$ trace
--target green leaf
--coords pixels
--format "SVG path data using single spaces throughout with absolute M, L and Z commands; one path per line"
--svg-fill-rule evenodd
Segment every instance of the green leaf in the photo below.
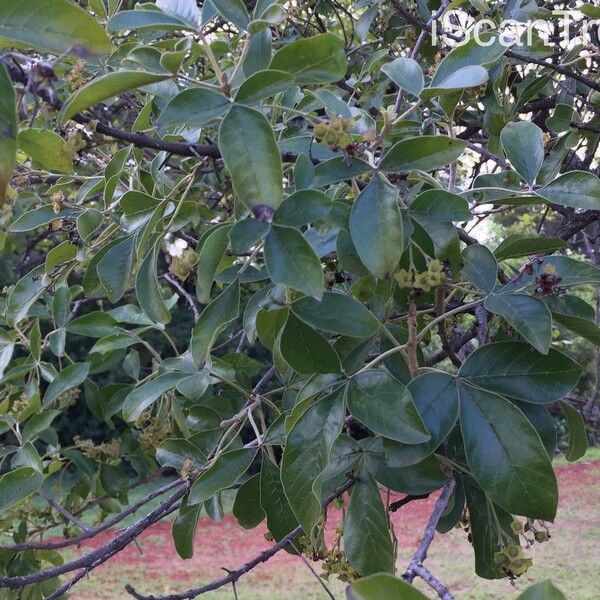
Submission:
M 226 452 L 220 455 L 209 468 L 202 472 L 191 488 L 188 501 L 191 504 L 197 504 L 210 499 L 213 495 L 222 490 L 230 487 L 246 472 L 252 463 L 257 453 L 256 449 L 247 449 L 241 448 Z
M 184 504 L 180 508 L 176 518 L 174 519 L 172 527 L 172 535 L 176 551 L 180 558 L 184 559 L 189 559 L 193 557 L 194 551 L 194 544 L 197 526 L 202 508 L 201 504 L 189 506 Z
M 202 466 L 206 459 L 205 454 L 188 439 L 180 438 L 169 438 L 162 442 L 156 449 L 156 461 L 163 467 L 169 467 L 179 470 L 183 468 L 185 461 L 191 461 L 194 467 L 198 468 Z
M 83 383 L 89 373 L 90 367 L 90 363 L 74 363 L 61 370 L 48 386 L 43 399 L 43 406 L 48 406 L 63 393 L 79 386 Z
M 335 157 L 324 161 L 315 166 L 314 171 L 314 177 L 309 186 L 313 188 L 325 187 L 338 182 L 352 179 L 354 177 L 358 177 L 363 174 L 372 171 L 373 167 L 366 162 L 362 160 L 355 158 L 350 159 L 345 157 Z
M 577 410 L 565 401 L 561 401 L 560 406 L 567 422 L 569 431 L 568 444 L 568 449 L 566 453 L 566 457 L 569 462 L 575 461 L 583 457 L 587 450 L 587 436 L 585 424 L 581 415 Z
M 124 401 L 122 409 L 123 419 L 128 422 L 136 421 L 142 413 L 156 401 L 161 395 L 170 390 L 175 388 L 179 382 L 190 375 L 182 373 L 167 373 L 147 382 L 136 388 L 127 395 Z
M 379 322 L 373 314 L 365 307 L 351 296 L 343 293 L 331 292 L 325 292 L 320 302 L 307 296 L 292 303 L 292 312 L 305 322 L 323 331 L 347 336 L 363 338 L 372 336 L 379 328 Z
M 440 63 L 431 83 L 431 87 L 436 87 L 456 72 L 465 67 L 472 65 L 480 65 L 484 67 L 488 67 L 495 63 L 508 49 L 501 42 L 498 33 L 494 32 L 480 32 L 481 36 L 473 36 L 468 42 L 453 49 Z M 483 40 L 483 44 L 478 42 Z
M 111 73 L 94 79 L 71 95 L 62 108 L 59 117 L 59 122 L 63 124 L 78 113 L 93 106 L 98 103 L 113 97 L 118 96 L 123 92 L 166 80 L 173 76 L 169 73 L 152 73 L 141 71 L 124 70 Z
M 414 96 L 418 97 L 424 86 L 424 74 L 418 62 L 411 58 L 400 57 L 390 62 L 385 64 L 381 67 L 381 71 L 395 83 L 399 88 L 408 92 Z
M 133 269 L 135 246 L 135 239 L 133 235 L 123 238 L 110 248 L 97 264 L 96 269 L 99 280 L 109 299 L 113 303 L 118 302 L 124 295 L 128 288 Z
M 200 11 L 195 1 L 196 0 L 156 0 L 156 6 L 166 13 L 179 19 L 195 28 L 199 27 L 200 19 Z
M 394 573 L 394 550 L 390 534 L 387 515 L 377 486 L 374 480 L 367 475 L 356 482 L 352 489 L 347 511 L 344 521 L 343 541 L 345 553 L 349 563 L 360 575 L 364 576 L 382 572 Z
M 41 488 L 44 479 L 43 475 L 33 468 L 27 467 L 21 467 L 0 476 L 0 514 L 4 514 L 12 506 Z
M 196 31 L 196 26 L 185 23 L 179 18 L 169 15 L 162 11 L 137 9 L 120 11 L 112 16 L 108 21 L 106 25 L 106 29 L 111 32 L 115 32 L 129 30 L 154 29 L 159 29 L 168 31 L 173 30 L 183 30 Z
M 398 190 L 379 176 L 374 176 L 355 201 L 350 217 L 349 228 L 352 240 L 361 261 L 375 277 L 384 278 L 394 272 L 400 260 L 403 250 L 403 232 L 402 219 L 398 204 Z
M 46 255 L 45 268 L 46 273 L 51 273 L 56 267 L 73 260 L 77 254 L 77 246 L 65 240 L 65 241 L 52 248 Z
M 184 90 L 172 99 L 162 111 L 156 122 L 157 127 L 169 127 L 185 125 L 189 127 L 199 127 L 224 114 L 231 103 L 227 97 L 217 92 L 204 88 L 198 87 Z
M 308 38 L 301 38 L 284 46 L 276 52 L 271 61 L 269 69 L 279 70 L 292 74 L 298 85 L 322 83 L 332 83 L 341 79 L 345 76 L 348 63 L 347 57 L 342 40 L 332 33 L 324 33 Z
M 347 394 L 348 409 L 352 415 L 372 431 L 390 439 L 409 444 L 416 444 L 427 442 L 431 438 L 415 406 L 407 388 L 384 370 L 371 370 L 360 373 L 353 377 L 348 387 Z
M 487 293 L 492 292 L 496 285 L 498 269 L 496 259 L 490 250 L 485 246 L 478 244 L 473 244 L 465 248 L 462 253 L 464 264 L 461 271 L 461 275 L 478 288 Z
M 531 256 L 535 254 L 549 252 L 565 248 L 569 245 L 563 239 L 541 236 L 529 236 L 521 234 L 516 234 L 508 237 L 502 241 L 494 251 L 494 255 L 499 262 L 511 258 L 515 258 L 527 256 Z
M 294 314 L 290 314 L 282 331 L 280 341 L 280 350 L 283 357 L 290 367 L 301 374 L 328 373 L 339 373 L 341 369 L 339 358 L 336 352 L 326 339 L 313 329 L 294 316 Z
M 286 198 L 275 214 L 274 220 L 276 223 L 293 227 L 300 227 L 309 223 L 315 222 L 328 216 L 334 205 L 330 198 L 322 192 L 315 190 L 299 190 Z
M 523 294 L 490 294 L 484 301 L 485 310 L 501 316 L 537 350 L 543 354 L 548 354 L 552 336 L 552 317 L 546 305 L 538 298 Z
M 52 205 L 48 204 L 26 212 L 21 215 L 8 226 L 8 231 L 17 233 L 30 231 L 56 220 L 72 217 L 78 213 L 72 209 L 60 209 L 58 213 L 54 212 Z
M 6 334 L 1 328 L 0 330 L 0 381 L 2 380 L 6 368 L 10 363 L 15 348 L 15 344 L 11 337 Z
M 135 282 L 136 294 L 140 306 L 153 322 L 166 324 L 170 322 L 171 315 L 163 299 L 157 276 L 157 251 L 155 246 L 146 256 L 139 267 Z
M 76 318 L 68 324 L 66 328 L 69 333 L 96 338 L 100 338 L 115 333 L 118 328 L 117 321 L 108 313 L 101 311 L 94 311 Z
M 585 318 L 575 316 L 565 315 L 552 312 L 554 320 L 576 334 L 591 342 L 596 346 L 600 346 L 600 328 Z
M 9 326 L 16 326 L 26 317 L 30 309 L 37 300 L 48 285 L 49 281 L 44 273 L 44 267 L 42 264 L 28 273 L 18 281 L 8 295 L 5 314 L 6 322 Z
M 55 171 L 63 173 L 68 173 L 72 171 L 72 165 L 74 156 L 72 151 L 60 135 L 48 129 L 29 128 L 21 131 L 18 137 L 18 144 L 21 149 L 44 168 L 50 171 Z
M 32 441 L 41 433 L 50 427 L 53 421 L 61 412 L 57 410 L 45 410 L 30 417 L 23 429 L 22 438 L 24 442 Z
M 262 466 L 260 474 L 260 504 L 266 515 L 267 521 L 267 527 L 275 541 L 279 541 L 299 525 L 290 507 L 282 486 L 279 466 L 274 465 L 268 458 L 263 458 Z M 293 552 L 291 548 L 286 549 Z
M 258 71 L 254 73 L 247 79 L 242 84 L 236 93 L 235 101 L 248 104 L 252 104 L 261 100 L 275 95 L 289 88 L 294 82 L 294 78 L 288 73 L 281 71 L 268 69 Z
M 475 572 L 481 577 L 488 579 L 495 579 L 506 578 L 506 574 L 494 561 L 495 553 L 501 551 L 506 545 L 507 539 L 518 544 L 518 537 L 512 529 L 513 516 L 492 502 L 476 484 L 466 477 L 463 481 L 466 494 L 466 501 L 470 519 L 470 530 L 475 557 Z
M 551 349 L 547 355 L 540 354 L 527 344 L 516 342 L 497 342 L 482 346 L 469 356 L 460 369 L 459 376 L 473 382 L 475 385 L 521 400 L 538 404 L 546 404 L 562 398 L 572 390 L 578 382 L 581 372 L 581 367 L 571 359 L 557 350 Z
M 510 513 L 552 521 L 556 514 L 558 495 L 556 479 L 547 453 L 536 431 L 523 414 L 514 404 L 496 394 L 473 387 L 467 384 L 459 384 L 460 408 L 460 424 L 468 466 L 478 483 L 493 501 Z
M 235 253 L 241 253 L 250 252 L 253 246 L 264 238 L 270 230 L 270 225 L 252 218 L 248 218 L 236 222 L 229 230 L 229 236 L 231 244 L 231 250 Z
M 196 268 L 196 294 L 199 300 L 203 304 L 209 304 L 212 287 L 217 270 L 229 243 L 229 233 L 232 226 L 226 225 L 224 226 L 218 226 L 205 237 L 198 255 L 198 260 Z
M 234 24 L 239 30 L 247 30 L 250 21 L 250 17 L 247 10 L 246 6 L 242 0 L 211 0 L 212 4 L 221 16 L 226 20 Z
M 572 208 L 600 210 L 600 179 L 592 173 L 581 171 L 571 171 L 560 176 L 542 188 L 536 191 L 537 194 L 550 202 Z
M 283 180 L 281 159 L 271 126 L 264 116 L 253 109 L 240 105 L 234 105 L 223 120 L 219 130 L 219 148 L 226 166 L 230 174 L 234 191 L 237 197 L 262 220 L 269 220 L 283 199 Z
M 16 97 L 12 82 L 3 64 L 0 64 L 0 206 L 6 199 L 6 190 L 11 179 L 16 158 L 16 153 L 17 149 L 16 140 L 18 129 L 18 122 L 16 106 Z
M 534 183 L 541 169 L 544 159 L 544 133 L 537 125 L 529 121 L 509 122 L 501 132 L 500 139 L 506 155 L 515 169 L 530 186 Z
M 517 600 L 566 600 L 566 598 L 562 592 L 552 584 L 551 580 L 546 580 L 533 585 L 527 588 L 523 593 L 518 596 Z M 600 16 L 600 11 L 598 13 Z
M 239 314 L 240 291 L 239 280 L 236 280 L 231 284 L 203 310 L 192 331 L 190 346 L 193 358 L 197 365 L 203 365 L 207 360 L 212 347 L 217 337 L 229 322 L 237 318 Z
M 401 140 L 392 146 L 385 155 L 380 164 L 381 170 L 397 173 L 408 172 L 414 170 L 433 171 L 450 164 L 458 159 L 462 154 L 467 145 L 465 141 L 444 136 L 420 136 Z
M 253 476 L 241 485 L 236 494 L 235 500 L 233 505 L 232 512 L 241 527 L 245 529 L 252 529 L 262 522 L 265 517 L 265 513 L 260 504 L 260 473 Z
M 409 209 L 410 216 L 425 218 L 430 221 L 441 222 L 448 222 L 467 221 L 471 220 L 472 216 L 468 206 L 468 202 L 460 196 L 442 190 L 432 189 L 419 194 L 411 203 Z
M 440 81 L 434 86 L 424 89 L 420 95 L 421 100 L 429 100 L 435 96 L 469 88 L 482 86 L 488 82 L 489 78 L 488 70 L 478 65 L 468 65 L 457 70 L 442 81 Z
M 343 397 L 343 387 L 315 402 L 296 421 L 288 434 L 281 465 L 281 478 L 283 487 L 291 508 L 306 534 L 312 536 L 314 528 L 322 515 L 322 487 L 324 474 L 327 467 L 332 446 L 342 430 L 345 414 L 345 407 Z
M 306 239 L 298 229 L 279 225 L 273 225 L 266 239 L 264 253 L 266 265 L 272 282 L 289 286 L 315 298 L 319 299 L 323 296 L 324 279 L 320 260 Z
M 427 600 L 427 597 L 408 583 L 392 575 L 384 573 L 379 573 L 366 577 L 362 578 L 352 583 L 346 590 L 346 596 L 347 600 Z
M 0 40 L 6 40 L 58 55 L 70 52 L 77 55 L 96 54 L 103 54 L 110 52 L 110 42 L 103 28 L 87 11 L 68 0 L 53 0 L 51 4 L 44 0 L 13 0 L 0 3 Z

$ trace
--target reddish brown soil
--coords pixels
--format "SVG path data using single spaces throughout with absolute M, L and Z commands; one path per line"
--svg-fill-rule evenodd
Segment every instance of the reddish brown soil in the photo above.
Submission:
M 110 569 L 112 565 L 125 567 L 150 578 L 153 573 L 159 572 L 173 582 L 181 581 L 188 582 L 217 577 L 223 574 L 222 568 L 225 564 L 230 567 L 241 564 L 270 546 L 271 542 L 267 541 L 264 536 L 266 529 L 264 523 L 254 530 L 248 531 L 241 529 L 232 515 L 228 514 L 221 522 L 215 522 L 204 516 L 198 524 L 194 557 L 188 561 L 182 561 L 175 552 L 171 538 L 171 525 L 167 522 L 156 524 L 139 537 L 139 548 L 133 544 L 97 570 Z M 416 547 L 437 495 L 425 499 L 412 502 L 393 514 L 394 528 L 400 547 Z M 581 463 L 557 468 L 562 503 L 568 503 L 577 497 L 579 487 L 592 483 L 594 463 Z M 262 577 L 268 576 L 270 569 L 276 570 L 282 566 L 297 564 L 297 558 L 284 552 L 280 552 L 261 568 Z M 329 510 L 327 536 L 329 542 L 335 534 L 335 527 L 340 521 L 340 511 Z M 104 543 L 114 536 L 114 532 L 107 532 L 82 545 L 81 553 Z M 394 494 L 392 501 L 402 496 Z

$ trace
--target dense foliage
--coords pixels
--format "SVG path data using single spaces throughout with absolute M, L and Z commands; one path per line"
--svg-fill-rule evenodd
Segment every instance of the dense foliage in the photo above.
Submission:
M 578 405 L 567 398 L 579 381 L 582 367 L 565 352 L 564 339 L 584 338 L 589 353 L 600 341 L 595 308 L 584 300 L 598 284 L 600 91 L 597 26 L 586 27 L 600 12 L 592 3 L 527 1 L 318 1 L 166 0 L 139 4 L 129 0 L 0 0 L 0 279 L 0 423 L 2 440 L 0 586 L 5 598 L 56 598 L 135 539 L 144 529 L 172 514 L 176 552 L 189 559 L 200 513 L 219 519 L 222 494 L 235 493 L 234 514 L 243 529 L 266 521 L 274 545 L 254 560 L 209 585 L 168 597 L 191 598 L 231 582 L 281 549 L 321 562 L 326 576 L 350 582 L 349 599 L 424 598 L 410 583 L 419 576 L 443 599 L 453 596 L 423 564 L 434 534 L 462 526 L 473 547 L 478 576 L 515 579 L 528 570 L 532 542 L 544 542 L 557 510 L 558 488 L 551 462 L 558 441 L 551 411 L 562 410 L 569 428 L 569 460 L 584 454 L 587 440 Z M 388 513 L 441 489 L 432 517 L 402 581 L 393 576 L 397 551 Z M 513 210 L 530 215 L 538 230 L 515 233 L 492 245 L 484 224 Z M 138 508 L 142 517 L 103 546 L 68 561 L 59 551 L 115 526 Z M 507 21 L 545 20 L 551 34 L 508 38 L 492 26 Z M 456 27 L 444 37 L 444 13 L 456 9 L 480 35 L 463 40 Z M 325 544 L 326 507 L 345 508 L 336 545 Z M 163 487 L 139 501 L 130 499 L 132 487 L 159 477 Z M 562 598 L 547 581 L 522 597 Z M 569 31 L 551 8 L 572 9 Z M 69 419 L 84 414 L 74 435 Z

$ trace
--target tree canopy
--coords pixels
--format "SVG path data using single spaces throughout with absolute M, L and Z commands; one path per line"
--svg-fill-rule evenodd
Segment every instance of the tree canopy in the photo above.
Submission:
M 266 522 L 273 546 L 214 582 L 167 596 L 184 600 L 231 583 L 281 550 L 322 562 L 326 575 L 347 581 L 350 599 L 425 598 L 411 583 L 418 576 L 442 599 L 452 593 L 423 563 L 434 535 L 462 525 L 473 547 L 475 572 L 484 579 L 517 578 L 531 566 L 531 542 L 544 542 L 557 511 L 559 489 L 551 462 L 558 442 L 553 414 L 560 410 L 568 425 L 568 460 L 581 458 L 588 443 L 579 405 L 570 398 L 583 372 L 564 340 L 584 338 L 590 356 L 600 336 L 591 294 L 600 283 L 600 165 L 599 8 L 587 2 L 454 0 L 383 1 L 173 0 L 0 0 L 0 425 L 2 465 L 0 471 L 0 586 L 9 598 L 58 598 L 159 520 L 173 516 L 173 542 L 182 560 L 191 557 L 200 514 L 220 518 L 222 496 L 234 497 L 233 513 L 242 529 Z M 436 505 L 412 561 L 395 575 L 397 550 L 389 513 L 435 492 Z M 494 242 L 487 223 L 512 214 L 527 214 L 535 228 Z M 140 517 L 99 547 L 72 558 L 69 548 L 116 526 L 134 512 Z M 329 505 L 343 506 L 343 525 L 334 549 L 324 538 Z M 541 582 L 521 598 L 563 598 L 550 582 Z M 162 482 L 151 495 L 135 500 L 131 490 L 152 479 Z M 126 587 L 134 598 L 159 598 Z

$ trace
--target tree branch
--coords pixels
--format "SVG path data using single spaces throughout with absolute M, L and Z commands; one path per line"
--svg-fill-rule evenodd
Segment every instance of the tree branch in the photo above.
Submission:
M 260 564 L 267 561 L 293 541 L 303 533 L 302 527 L 298 526 L 278 542 L 252 559 L 248 561 L 234 570 L 229 571 L 227 575 L 213 581 L 200 587 L 191 589 L 184 592 L 161 596 L 147 595 L 142 594 L 137 591 L 129 583 L 125 587 L 126 591 L 130 594 L 137 600 L 190 600 L 198 596 L 236 582 L 244 575 Z M 330 495 L 323 503 L 324 508 L 348 490 L 355 482 L 355 478 L 350 478 L 347 482 Z

